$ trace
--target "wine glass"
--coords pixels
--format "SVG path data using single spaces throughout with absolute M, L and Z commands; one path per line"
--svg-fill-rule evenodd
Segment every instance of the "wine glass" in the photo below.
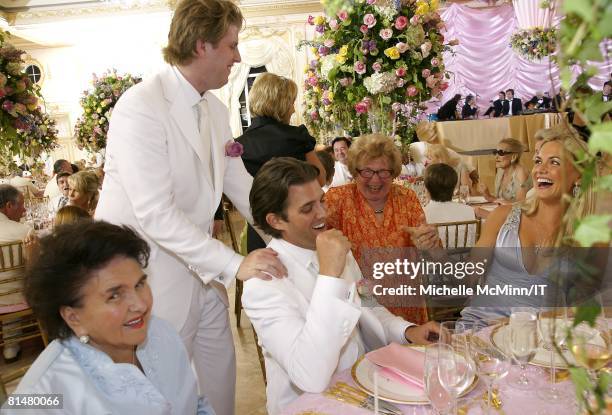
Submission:
M 549 402 L 560 402 L 568 399 L 567 394 L 563 394 L 556 386 L 556 368 L 555 363 L 556 347 L 563 348 L 566 337 L 569 324 L 566 307 L 552 308 L 541 308 L 538 313 L 537 327 L 540 340 L 542 341 L 544 348 L 550 352 L 550 385 L 539 391 L 540 397 Z
M 453 397 L 443 385 L 440 379 L 440 374 L 443 370 L 440 366 L 440 355 L 445 346 L 440 343 L 428 345 L 425 349 L 425 366 L 424 370 L 425 380 L 425 391 L 432 407 L 435 413 L 440 415 L 449 413 L 453 407 Z
M 488 342 L 479 337 L 479 332 L 482 325 L 475 325 L 469 338 L 469 348 L 472 359 L 475 363 L 476 371 L 487 387 L 487 405 L 486 414 L 489 415 L 492 404 L 492 397 L 493 387 L 496 381 L 503 379 L 508 374 L 511 364 L 508 355 Z M 482 330 L 488 332 L 488 328 L 493 328 L 500 323 L 497 321 L 493 322 L 488 322 L 489 327 Z
M 457 398 L 472 382 L 474 378 L 475 366 L 471 360 L 467 347 L 459 347 L 455 348 L 445 344 L 439 344 L 438 358 L 439 362 L 439 380 L 441 384 L 451 396 L 453 414 L 457 412 Z
M 509 343 L 509 349 L 514 359 L 519 363 L 521 370 L 520 376 L 516 379 L 510 382 L 511 386 L 521 390 L 527 390 L 533 387 L 533 381 L 528 378 L 526 372 L 526 366 L 535 356 L 537 349 L 538 340 L 537 335 L 537 309 L 529 307 L 512 307 L 509 323 L 510 336 Z

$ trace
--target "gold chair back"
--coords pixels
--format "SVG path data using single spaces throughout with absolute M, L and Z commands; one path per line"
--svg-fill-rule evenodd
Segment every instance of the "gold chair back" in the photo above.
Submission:
M 481 222 L 478 218 L 477 220 L 464 221 L 440 223 L 433 223 L 432 225 L 437 227 L 443 247 L 447 249 L 464 248 L 468 248 L 474 246 L 480 235 L 481 226 Z

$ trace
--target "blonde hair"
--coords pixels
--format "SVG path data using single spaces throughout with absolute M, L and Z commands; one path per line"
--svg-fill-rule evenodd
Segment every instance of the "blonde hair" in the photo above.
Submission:
M 197 40 L 211 43 L 216 47 L 221 39 L 232 25 L 242 28 L 244 19 L 239 8 L 234 2 L 227 0 L 180 0 L 173 15 L 168 36 L 168 45 L 162 50 L 165 61 L 172 65 L 182 65 L 189 64 L 193 59 Z
M 288 116 L 293 108 L 297 95 L 298 89 L 296 84 L 293 80 L 270 73 L 264 73 L 258 75 L 249 93 L 249 108 L 252 115 L 269 117 L 273 118 L 282 123 L 288 123 Z
M 371 134 L 358 137 L 354 140 L 348 152 L 348 168 L 353 177 L 357 177 L 357 169 L 360 164 L 377 158 L 384 157 L 388 160 L 392 171 L 393 178 L 399 176 L 402 165 L 401 159 L 402 159 L 400 151 L 391 138 L 381 134 Z
M 507 146 L 511 152 L 516 153 L 512 155 L 511 164 L 518 164 L 520 160 L 521 156 L 525 149 L 521 142 L 513 138 L 505 138 L 500 140 L 498 144 L 503 144 Z
M 67 205 L 58 210 L 54 220 L 54 224 L 56 225 L 72 224 L 80 221 L 86 219 L 92 219 L 88 212 L 81 208 L 77 206 Z
M 82 171 L 69 176 L 68 177 L 68 182 L 70 189 L 74 188 L 78 192 L 87 195 L 88 203 L 88 210 L 91 211 L 95 210 L 98 200 L 98 190 L 99 180 L 96 174 L 91 171 Z
M 438 141 L 437 131 L 435 126 L 435 122 L 422 121 L 417 124 L 415 132 L 420 142 L 437 143 Z
M 568 193 L 564 193 L 561 200 L 565 213 L 562 224 L 556 238 L 555 246 L 560 246 L 565 244 L 563 238 L 567 235 L 573 235 L 574 231 L 574 223 L 576 219 L 579 219 L 595 212 L 595 193 L 592 185 L 585 189 L 581 189 L 579 197 L 573 197 Z M 589 153 L 588 143 L 581 139 L 577 131 L 571 127 L 561 124 L 552 128 L 540 130 L 535 135 L 541 139 L 543 145 L 550 142 L 560 142 L 563 148 L 562 159 L 566 162 L 570 161 L 574 165 L 584 154 Z M 535 215 L 539 206 L 539 199 L 535 196 L 526 200 L 521 204 L 521 208 L 527 216 Z M 595 178 L 599 177 L 600 173 L 600 166 L 597 165 L 595 171 Z M 567 178 L 563 177 L 564 182 Z
M 428 144 L 426 147 L 426 157 L 431 161 L 435 163 L 440 163 L 452 165 L 451 158 L 449 153 L 445 146 L 438 144 Z

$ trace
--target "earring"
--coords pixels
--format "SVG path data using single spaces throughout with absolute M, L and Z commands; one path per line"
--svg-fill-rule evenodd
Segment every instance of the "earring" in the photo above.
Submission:
M 83 344 L 87 344 L 89 342 L 90 338 L 88 335 L 83 335 L 79 337 L 79 341 Z
M 581 188 L 580 183 L 576 183 L 573 187 L 572 190 L 573 197 L 575 197 L 575 198 L 579 196 L 581 192 Z

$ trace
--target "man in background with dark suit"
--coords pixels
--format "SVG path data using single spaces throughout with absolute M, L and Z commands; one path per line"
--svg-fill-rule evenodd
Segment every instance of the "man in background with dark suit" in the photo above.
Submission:
M 500 91 L 498 97 L 498 99 L 493 102 L 494 113 L 493 117 L 499 117 L 503 114 L 505 98 L 505 93 L 504 91 Z
M 504 108 L 504 115 L 509 115 L 511 116 L 516 115 L 520 115 L 523 107 L 522 102 L 519 98 L 514 98 L 514 90 L 509 88 L 506 92 L 506 102 L 507 108 Z
M 551 104 L 551 99 L 548 97 L 544 95 L 542 91 L 537 91 L 535 96 L 529 101 L 525 104 L 526 108 L 528 103 L 533 103 L 535 109 L 546 109 L 550 108 Z

